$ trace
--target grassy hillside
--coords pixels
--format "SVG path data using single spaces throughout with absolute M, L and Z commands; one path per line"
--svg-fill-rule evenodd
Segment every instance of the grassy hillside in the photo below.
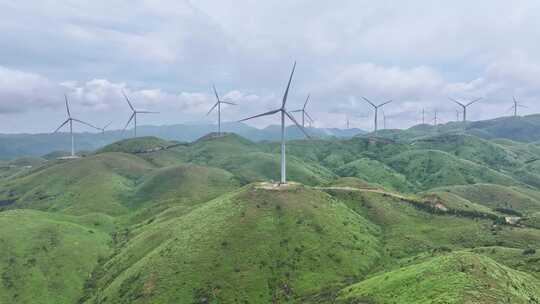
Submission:
M 411 191 L 414 188 L 403 175 L 388 167 L 384 164 L 378 161 L 365 158 L 362 158 L 349 163 L 337 169 L 338 175 L 346 177 L 356 177 L 364 180 L 370 183 L 378 184 L 384 187 L 403 192 Z
M 421 189 L 429 189 L 435 187 L 449 185 L 463 185 L 479 183 L 491 183 L 505 185 L 515 185 L 519 183 L 510 177 L 484 166 L 457 157 L 449 153 L 436 150 L 414 150 L 399 154 L 388 160 L 388 165 L 398 172 L 406 176 L 408 180 L 415 181 Z
M 146 230 L 133 239 L 113 258 L 103 267 L 109 270 L 99 279 L 99 291 L 112 302 L 149 303 L 171 303 L 181 301 L 189 303 L 212 302 L 227 303 L 255 301 L 259 303 L 286 302 L 318 292 L 323 288 L 337 288 L 347 281 L 362 278 L 377 261 L 379 254 L 378 229 L 342 204 L 333 200 L 326 194 L 299 186 L 275 189 L 270 185 L 252 185 L 238 191 L 218 198 L 181 217 L 155 224 L 149 224 Z
M 140 177 L 152 169 L 151 165 L 138 157 L 121 153 L 105 153 L 79 159 L 62 161 L 46 167 L 24 176 L 7 180 L 0 190 L 0 197 L 5 200 L 11 200 L 15 203 L 9 207 L 56 211 L 77 215 L 95 212 L 99 212 L 114 215 L 123 214 L 129 210 L 121 197 L 132 188 Z
M 444 187 L 436 190 L 449 192 L 455 194 L 476 204 L 487 206 L 493 210 L 507 210 L 507 212 L 511 212 L 513 210 L 521 213 L 540 212 L 540 201 L 538 198 L 532 197 L 523 192 L 518 188 L 508 187 L 490 184 L 474 184 L 476 185 L 458 186 Z
M 85 282 L 89 274 L 100 259 L 105 259 L 110 253 L 109 248 L 110 236 L 99 228 L 106 225 L 95 218 L 94 225 L 86 226 L 75 224 L 76 218 L 67 218 L 37 211 L 25 210 L 14 210 L 0 213 L 0 245 L 2 252 L 0 259 L 0 303 L 63 303 L 67 304 L 76 303 L 83 291 Z
M 271 181 L 279 180 L 280 168 L 279 142 L 253 142 L 234 134 L 209 134 L 192 143 L 178 143 L 151 137 L 123 140 L 79 159 L 24 158 L 0 164 L 0 244 L 0 248 L 9 248 L 0 260 L 0 303 L 287 303 L 535 303 L 539 296 L 537 281 L 540 276 L 540 167 L 540 149 L 536 145 L 503 139 L 491 140 L 471 136 L 465 129 L 472 125 L 456 123 L 438 127 L 419 126 L 403 131 L 391 130 L 344 140 L 335 139 L 293 140 L 287 144 L 287 178 L 298 183 L 279 186 Z M 507 223 L 505 217 L 520 217 L 520 222 Z
M 343 289 L 340 295 L 340 303 L 445 303 L 452 304 L 505 303 L 537 303 L 540 299 L 540 281 L 527 274 L 499 264 L 488 257 L 464 252 L 460 252 L 434 258 L 430 260 L 394 271 L 378 275 L 362 282 Z

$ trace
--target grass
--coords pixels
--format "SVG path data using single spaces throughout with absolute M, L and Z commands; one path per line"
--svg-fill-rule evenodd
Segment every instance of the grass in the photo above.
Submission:
M 348 281 L 353 281 L 365 275 L 378 259 L 379 253 L 378 229 L 367 221 L 324 193 L 306 189 L 301 186 L 286 190 L 268 190 L 252 185 L 203 205 L 185 216 L 152 225 L 134 239 L 113 258 L 106 266 L 109 271 L 100 281 L 105 295 L 113 302 L 141 303 L 145 302 L 170 303 L 177 301 L 200 302 L 205 298 L 210 302 L 230 303 L 234 302 L 255 301 L 259 303 L 277 302 L 292 302 L 296 299 L 319 291 L 323 286 L 338 288 Z
M 0 245 L 2 249 L 2 254 L 0 258 L 0 303 L 76 303 L 83 291 L 86 280 L 99 259 L 104 259 L 110 254 L 109 247 L 110 238 L 109 234 L 101 230 L 106 224 L 100 224 L 99 219 L 94 219 L 97 225 L 84 226 L 80 224 L 74 224 L 79 219 L 30 210 L 14 210 L 0 213 Z
M 338 175 L 346 177 L 356 177 L 371 183 L 377 184 L 390 189 L 402 192 L 409 192 L 414 188 L 403 175 L 390 168 L 379 161 L 366 158 L 361 158 L 345 165 L 337 169 Z
M 465 303 L 477 304 L 486 303 L 534 303 L 540 301 L 540 281 L 525 273 L 508 268 L 487 257 L 467 252 L 459 252 L 434 258 L 424 262 L 374 277 L 362 282 L 343 289 L 339 298 L 341 303 L 438 303 L 460 304 Z

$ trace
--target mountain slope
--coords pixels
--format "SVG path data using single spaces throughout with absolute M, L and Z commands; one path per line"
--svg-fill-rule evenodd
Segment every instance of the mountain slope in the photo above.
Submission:
M 270 185 L 252 185 L 207 203 L 184 216 L 155 224 L 149 224 L 146 230 L 134 238 L 105 266 L 108 271 L 99 281 L 102 293 L 112 302 L 148 303 L 199 302 L 220 302 L 224 303 L 247 302 L 269 303 L 273 301 L 285 302 L 317 292 L 324 288 L 342 285 L 347 279 L 364 276 L 377 260 L 379 244 L 377 238 L 378 230 L 364 219 L 323 193 L 295 185 L 277 189 Z
M 362 282 L 343 289 L 340 295 L 340 303 L 407 303 L 414 304 L 419 303 L 477 304 L 498 303 L 538 303 L 540 299 L 540 281 L 525 273 L 511 269 L 483 256 L 465 252 L 459 252 L 435 258 L 391 272 L 380 274 Z

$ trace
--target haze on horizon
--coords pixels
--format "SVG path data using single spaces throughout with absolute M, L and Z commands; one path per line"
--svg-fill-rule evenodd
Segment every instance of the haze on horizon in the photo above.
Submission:
M 422 108 L 426 108 L 428 120 L 437 108 L 441 122 L 455 120 L 455 106 L 447 97 L 463 100 L 482 97 L 482 103 L 474 106 L 467 112 L 470 120 L 486 119 L 510 114 L 512 95 L 527 106 L 523 114 L 540 113 L 540 105 L 536 100 L 540 92 L 540 47 L 535 39 L 540 33 L 540 1 L 511 1 L 409 1 L 397 4 L 390 1 L 340 1 L 339 5 L 325 1 L 189 1 L 185 0 L 97 1 L 86 3 L 72 0 L 31 2 L 6 0 L 0 2 L 0 133 L 50 132 L 65 119 L 63 93 L 70 97 L 72 114 L 100 126 L 112 120 L 112 128 L 122 128 L 131 114 L 120 92 L 124 89 L 137 107 L 161 112 L 161 115 L 143 117 L 139 123 L 159 125 L 199 121 L 214 122 L 215 116 L 204 116 L 215 101 L 211 88 L 213 82 L 221 94 L 240 105 L 223 109 L 223 121 L 232 121 L 276 107 L 279 103 L 293 60 L 299 62 L 288 101 L 290 110 L 301 107 L 307 94 L 311 93 L 310 113 L 316 120 L 316 127 L 345 127 L 345 114 L 351 114 L 351 126 L 371 130 L 373 110 L 360 99 L 365 96 L 377 102 L 396 100 L 385 109 L 389 128 L 404 128 L 420 122 Z M 279 122 L 271 117 L 251 122 L 259 127 Z

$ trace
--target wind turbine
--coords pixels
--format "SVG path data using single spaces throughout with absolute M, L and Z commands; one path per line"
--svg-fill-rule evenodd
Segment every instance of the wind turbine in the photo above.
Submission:
M 137 114 L 156 114 L 160 112 L 155 112 L 143 110 L 136 110 L 131 103 L 124 91 L 122 91 L 122 93 L 126 100 L 132 112 L 132 114 L 130 117 L 123 130 L 125 131 L 129 125 L 132 120 L 134 121 L 134 134 L 136 138 L 137 136 Z
M 376 133 L 378 129 L 378 110 L 385 105 L 392 102 L 392 100 L 387 101 L 378 105 L 376 105 L 368 99 L 364 97 L 362 97 L 363 99 L 373 107 L 375 111 L 374 126 L 374 132 Z
M 313 120 L 306 110 L 306 107 L 310 99 L 310 95 L 309 93 L 304 104 L 302 108 L 297 110 L 291 111 L 291 113 L 295 113 L 298 112 L 302 113 L 302 127 L 305 127 L 305 120 L 306 116 L 312 123 L 313 121 Z
M 384 110 L 382 110 L 383 120 L 383 129 L 386 130 L 386 116 Z
M 514 117 L 517 117 L 518 115 L 518 108 L 527 108 L 527 106 L 521 105 L 516 99 L 514 95 L 513 98 L 513 103 L 514 105 L 508 110 L 513 110 L 514 112 Z
M 304 129 L 286 109 L 286 104 L 289 91 L 296 65 L 296 61 L 293 66 L 287 86 L 283 96 L 281 107 L 277 109 L 260 114 L 240 120 L 239 122 L 241 122 L 260 117 L 272 115 L 277 113 L 281 113 L 281 175 L 280 184 L 286 184 L 286 160 L 285 137 L 285 117 L 288 117 L 309 139 L 310 137 Z
M 460 102 L 452 98 L 448 98 L 463 108 L 463 122 L 466 122 L 467 120 L 467 108 L 473 104 L 481 100 L 483 98 L 478 98 L 473 100 L 466 104 Z
M 217 102 L 216 102 L 206 115 L 209 115 L 217 106 L 218 116 L 218 135 L 222 134 L 221 133 L 221 104 L 236 105 L 235 103 L 230 102 L 223 100 L 221 100 L 215 87 L 215 85 L 213 85 L 213 90 L 216 97 Z
M 64 95 L 65 99 L 66 110 L 67 112 L 68 118 L 52 133 L 56 133 L 64 126 L 69 123 L 70 134 L 71 138 L 71 157 L 75 157 L 74 135 L 73 132 L 73 122 L 77 122 L 95 129 L 100 130 L 100 129 L 91 124 L 78 119 L 71 116 L 67 95 Z
M 457 109 L 455 110 L 456 112 L 456 121 L 459 122 L 461 113 L 461 111 Z

